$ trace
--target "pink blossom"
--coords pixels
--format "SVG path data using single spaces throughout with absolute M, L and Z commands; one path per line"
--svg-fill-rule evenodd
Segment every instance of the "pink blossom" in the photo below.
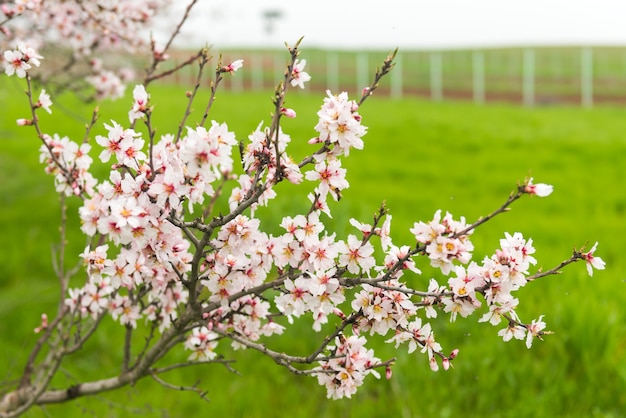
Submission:
M 103 70 L 95 74 L 86 78 L 86 81 L 94 87 L 96 91 L 96 95 L 97 99 L 101 100 L 106 98 L 111 99 L 117 99 L 123 97 L 125 89 L 123 82 L 119 76 L 111 71 Z
M 118 320 L 123 325 L 129 325 L 133 328 L 136 328 L 137 324 L 137 320 L 141 318 L 140 309 L 138 305 L 132 303 L 132 302 L 128 296 L 122 296 L 118 294 L 110 303 L 109 309 L 114 320 Z
M 22 78 L 26 77 L 27 70 L 31 69 L 33 65 L 38 67 L 41 64 L 39 60 L 43 58 L 32 48 L 24 44 L 19 44 L 16 50 L 6 50 L 3 55 L 5 67 L 5 72 L 8 76 L 17 75 L 17 77 Z
M 340 242 L 338 252 L 340 253 L 339 262 L 341 266 L 347 266 L 348 271 L 353 274 L 358 274 L 360 271 L 366 273 L 375 266 L 376 262 L 373 256 L 374 249 L 371 243 L 367 242 L 363 245 L 362 241 L 353 235 L 349 235 L 347 243 Z
M 321 196 L 325 196 L 330 192 L 331 192 L 336 201 L 341 190 L 349 187 L 349 184 L 345 177 L 347 170 L 341 167 L 341 160 L 333 158 L 326 161 L 320 161 L 315 166 L 315 171 L 312 170 L 305 173 L 305 179 L 313 181 L 319 181 L 320 183 L 316 189 Z
M 332 155 L 349 155 L 350 148 L 362 149 L 364 144 L 361 138 L 367 133 L 367 128 L 361 124 L 361 116 L 357 113 L 358 107 L 354 101 L 349 100 L 347 93 L 343 92 L 337 96 L 332 95 L 330 91 L 327 91 L 327 98 L 325 98 L 321 109 L 317 113 L 319 120 L 314 129 L 320 133 L 319 138 L 314 142 L 327 142 L 335 147 L 331 152 Z
M 596 242 L 589 252 L 585 252 L 587 253 L 582 253 L 582 258 L 586 261 L 586 266 L 589 276 L 593 276 L 593 269 L 601 270 L 605 270 L 605 263 L 600 257 L 596 257 L 594 254 L 597 248 L 598 242 Z
M 239 59 L 232 62 L 226 66 L 222 67 L 221 71 L 223 72 L 227 72 L 231 74 L 233 74 L 239 69 L 243 66 L 243 62 L 245 62 L 241 59 Z
M 191 335 L 190 334 L 185 342 L 185 348 L 192 351 L 192 353 L 189 358 L 191 360 L 205 361 L 214 359 L 217 355 L 214 351 L 218 344 L 216 340 L 218 339 L 218 335 L 210 330 L 205 326 L 193 328 Z
M 52 113 L 50 107 L 52 105 L 52 101 L 50 100 L 50 96 L 46 93 L 45 89 L 42 89 L 39 96 L 38 100 L 36 103 L 36 107 L 42 108 L 50 114 Z
M 133 98 L 134 100 L 132 109 L 129 112 L 129 119 L 131 123 L 138 119 L 142 118 L 145 114 L 149 97 L 143 85 L 136 85 L 133 91 Z
M 530 178 L 527 183 L 524 187 L 524 192 L 532 195 L 536 195 L 540 197 L 545 197 L 549 195 L 553 192 L 553 186 L 548 184 L 542 183 L 533 184 L 533 178 Z
M 313 297 L 309 291 L 309 285 L 307 280 L 303 277 L 299 277 L 294 280 L 287 279 L 284 283 L 285 293 L 275 298 L 275 304 L 279 310 L 289 317 L 292 315 L 298 317 L 308 310 Z
M 532 344 L 533 338 L 536 337 L 540 339 L 546 326 L 542 319 L 544 315 L 542 315 L 536 320 L 534 320 L 527 326 L 526 343 L 527 348 L 531 348 Z
M 291 78 L 290 82 L 293 87 L 297 86 L 303 89 L 304 87 L 304 83 L 311 79 L 310 75 L 306 72 L 303 71 L 306 64 L 306 60 L 300 60 L 296 59 L 291 73 Z
M 499 331 L 498 335 L 502 337 L 505 342 L 507 342 L 513 338 L 520 340 L 524 339 L 526 334 L 526 329 L 522 326 L 513 323 L 509 323 L 508 327 Z

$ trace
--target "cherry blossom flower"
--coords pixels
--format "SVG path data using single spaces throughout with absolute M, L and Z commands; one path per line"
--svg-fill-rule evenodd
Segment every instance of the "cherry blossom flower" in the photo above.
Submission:
M 241 59 L 239 59 L 232 62 L 226 66 L 222 67 L 221 71 L 223 72 L 227 72 L 231 74 L 233 74 L 239 69 L 243 66 L 243 62 L 245 62 Z
M 353 101 L 348 99 L 348 95 L 344 92 L 335 97 L 330 91 L 327 91 L 327 98 L 324 99 L 324 103 L 318 112 L 319 120 L 315 128 L 320 135 L 317 141 L 332 144 L 336 147 L 331 152 L 332 155 L 344 155 L 348 156 L 351 148 L 362 149 L 364 144 L 361 138 L 367 133 L 367 128 L 361 124 L 361 118 L 357 111 L 359 106 Z
M 300 316 L 309 309 L 309 305 L 313 299 L 313 297 L 309 291 L 309 282 L 303 277 L 299 277 L 295 280 L 287 279 L 284 283 L 286 293 L 280 295 L 275 298 L 275 303 L 278 309 L 290 318 L 291 322 L 291 315 L 298 317 Z
M 315 170 L 312 170 L 305 173 L 305 179 L 313 181 L 319 181 L 320 183 L 316 189 L 322 197 L 327 195 L 330 191 L 337 201 L 340 191 L 349 187 L 349 184 L 345 177 L 346 173 L 345 169 L 341 167 L 341 160 L 334 158 L 325 161 L 321 161 L 315 164 Z
M 369 242 L 364 243 L 354 235 L 349 235 L 348 237 L 347 244 L 340 241 L 338 250 L 340 254 L 339 261 L 339 266 L 346 266 L 349 272 L 353 274 L 358 274 L 360 271 L 366 273 L 375 266 L 376 262 L 373 256 L 374 248 Z
M 49 95 L 47 94 L 45 89 L 42 89 L 39 96 L 38 100 L 35 105 L 35 106 L 39 108 L 43 108 L 44 110 L 50 114 L 52 113 L 50 107 L 53 104 L 51 100 Z
M 25 60 L 21 51 L 17 50 L 9 50 L 4 52 L 3 56 L 5 65 L 5 73 L 9 76 L 15 75 L 20 78 L 26 77 L 26 73 L 32 66 Z
M 346 338 L 342 336 L 336 338 L 336 346 L 335 350 L 337 358 L 325 361 L 321 361 L 316 375 L 320 384 L 326 386 L 327 390 L 327 397 L 333 399 L 339 399 L 345 397 L 350 398 L 362 384 L 365 377 L 370 373 L 379 378 L 379 374 L 372 368 L 380 363 L 380 360 L 374 356 L 373 350 L 366 349 L 364 345 L 367 341 L 364 337 L 352 335 Z
M 146 91 L 144 85 L 136 85 L 133 91 L 133 98 L 134 100 L 132 109 L 129 112 L 129 119 L 131 123 L 138 119 L 142 118 L 144 116 L 147 109 L 147 104 L 149 99 L 149 95 Z
M 498 332 L 498 336 L 501 336 L 505 342 L 509 341 L 513 338 L 520 340 L 524 339 L 526 335 L 526 328 L 523 327 L 514 323 L 509 323 L 508 327 L 503 329 Z
M 112 120 L 112 125 L 104 125 L 108 132 L 107 138 L 98 134 L 95 139 L 98 144 L 105 148 L 100 154 L 99 157 L 102 162 L 107 162 L 114 153 L 118 162 L 123 165 L 137 169 L 139 162 L 146 160 L 146 155 L 141 151 L 145 141 L 141 138 L 141 134 L 131 129 L 124 129 L 116 122 Z
M 532 344 L 533 338 L 536 337 L 540 339 L 544 332 L 546 325 L 543 321 L 543 314 L 536 320 L 534 320 L 527 326 L 526 343 L 527 348 L 531 348 Z
M 133 328 L 136 328 L 137 324 L 137 320 L 141 318 L 140 309 L 138 305 L 132 303 L 128 296 L 122 296 L 118 294 L 110 303 L 109 309 L 114 320 L 118 320 L 123 325 L 129 325 Z
M 123 97 L 125 90 L 125 85 L 119 76 L 112 71 L 102 70 L 102 71 L 86 78 L 86 81 L 96 89 L 96 97 L 98 100 L 102 100 L 106 98 L 114 100 Z
M 306 60 L 300 60 L 296 59 L 291 73 L 291 78 L 290 82 L 293 87 L 297 86 L 303 89 L 304 87 L 304 83 L 311 79 L 310 75 L 306 72 L 303 71 L 306 64 Z
M 189 360 L 193 360 L 206 361 L 214 359 L 217 355 L 214 351 L 218 344 L 216 340 L 220 337 L 215 333 L 210 331 L 206 326 L 202 326 L 193 329 L 191 334 L 190 334 L 185 342 L 185 348 L 192 351 L 192 353 L 189 357 Z
M 585 261 L 587 270 L 589 276 L 593 276 L 593 269 L 604 270 L 605 268 L 605 263 L 600 257 L 596 257 L 594 254 L 597 248 L 598 242 L 596 242 L 589 252 L 585 252 L 587 253 L 582 253 L 582 257 Z
M 549 195 L 553 192 L 553 186 L 548 184 L 542 183 L 533 184 L 533 178 L 530 178 L 527 183 L 524 187 L 524 192 L 532 195 L 536 195 L 540 197 L 545 197 Z

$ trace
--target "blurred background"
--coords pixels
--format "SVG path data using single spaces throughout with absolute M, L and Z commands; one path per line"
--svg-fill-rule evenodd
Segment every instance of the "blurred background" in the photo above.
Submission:
M 415 95 L 435 101 L 450 99 L 470 100 L 480 104 L 491 101 L 506 101 L 530 106 L 566 103 L 590 107 L 598 103 L 620 103 L 626 101 L 626 30 L 623 25 L 626 3 L 615 0 L 586 1 L 536 0 L 521 2 L 489 0 L 465 1 L 456 0 L 403 2 L 398 0 L 385 1 L 335 2 L 327 0 L 308 3 L 287 3 L 270 0 L 223 3 L 198 2 L 176 44 L 177 48 L 185 50 L 209 44 L 228 58 L 243 58 L 249 65 L 246 74 L 232 80 L 232 90 L 272 88 L 283 64 L 283 51 L 279 48 L 286 42 L 292 44 L 303 35 L 304 58 L 309 58 L 311 72 L 318 75 L 311 83 L 313 89 L 349 90 L 356 93 L 368 83 L 371 68 L 379 63 L 386 52 L 399 48 L 397 66 L 385 88 L 387 94 L 397 98 L 407 95 Z M 163 42 L 175 23 L 172 18 L 159 20 L 157 38 Z M 174 4 L 174 16 L 184 12 L 184 1 Z M 175 81 L 187 83 L 182 72 Z

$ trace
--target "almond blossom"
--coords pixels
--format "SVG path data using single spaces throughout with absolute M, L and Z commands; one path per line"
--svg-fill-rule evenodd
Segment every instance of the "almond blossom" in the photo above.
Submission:
M 131 123 L 138 119 L 142 118 L 144 116 L 147 109 L 147 104 L 149 99 L 149 95 L 146 91 L 144 85 L 136 85 L 133 91 L 133 98 L 134 100 L 132 109 L 129 112 L 129 119 Z
M 603 259 L 594 255 L 596 250 L 598 243 L 596 242 L 589 252 L 581 254 L 586 263 L 587 273 L 588 271 L 589 276 L 593 276 L 593 270 L 594 268 L 598 270 L 604 270 L 606 265 Z
M 536 195 L 540 197 L 545 197 L 549 195 L 553 192 L 553 186 L 548 184 L 542 183 L 533 184 L 533 178 L 530 178 L 524 188 L 524 192 L 532 195 Z
M 307 72 L 303 71 L 306 64 L 306 60 L 300 60 L 296 59 L 294 63 L 293 68 L 291 74 L 291 80 L 290 82 L 293 87 L 297 86 L 304 90 L 304 83 L 309 81 L 311 78 Z

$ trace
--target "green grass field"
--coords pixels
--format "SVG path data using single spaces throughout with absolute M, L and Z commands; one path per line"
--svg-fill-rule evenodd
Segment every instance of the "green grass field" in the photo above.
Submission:
M 369 127 L 365 148 L 344 161 L 351 186 L 334 212 L 333 228 L 344 234 L 351 216 L 367 222 L 383 200 L 393 214 L 392 231 L 396 244 L 411 243 L 409 229 L 417 220 L 429 220 L 439 207 L 471 221 L 497 208 L 521 180 L 530 175 L 556 188 L 549 198 L 526 198 L 514 205 L 512 211 L 484 225 L 474 235 L 476 259 L 492 252 L 503 233 L 520 231 L 534 239 L 540 267 L 550 268 L 570 255 L 572 248 L 600 241 L 598 253 L 607 263 L 607 269 L 588 277 L 583 264 L 571 265 L 562 275 L 545 278 L 521 290 L 519 314 L 526 322 L 543 314 L 553 335 L 527 349 L 521 341 L 502 342 L 493 326 L 477 323 L 478 315 L 449 324 L 444 316 L 432 324 L 444 349 L 461 349 L 452 371 L 432 373 L 423 354 L 396 353 L 384 344 L 377 344 L 379 358 L 399 357 L 391 381 L 369 379 L 353 399 L 330 401 L 314 379 L 295 376 L 254 352 L 232 352 L 238 376 L 217 365 L 172 373 L 168 380 L 179 385 L 198 382 L 209 391 L 210 404 L 191 394 L 167 390 L 147 379 L 130 388 L 28 412 L 27 417 L 63 416 L 152 417 L 206 416 L 235 417 L 461 417 L 626 417 L 626 261 L 622 251 L 626 235 L 626 112 L 620 108 L 605 107 L 591 110 L 563 107 L 531 109 L 502 105 L 434 104 L 412 99 L 392 100 L 374 95 L 362 108 L 363 123 Z M 53 310 L 57 295 L 50 259 L 51 248 L 58 240 L 59 201 L 38 160 L 38 146 L 32 129 L 15 127 L 15 118 L 27 116 L 23 86 L 3 80 L 0 86 L 0 237 L 0 381 L 18 378 L 35 336 L 31 331 L 38 324 L 40 312 Z M 116 351 L 122 340 L 121 328 L 105 321 L 104 332 L 98 335 L 61 370 L 55 383 L 61 385 L 117 370 L 120 358 Z M 263 120 L 269 121 L 270 93 L 240 94 L 220 94 L 210 118 L 227 122 L 242 140 Z M 322 98 L 297 91 L 286 103 L 298 112 L 298 119 L 285 121 L 283 129 L 292 136 L 292 153 L 297 159 L 313 151 L 305 142 L 316 133 L 312 130 Z M 42 116 L 42 127 L 47 131 L 82 139 L 83 126 L 93 109 L 65 97 L 53 106 L 54 117 Z M 154 118 L 161 134 L 174 130 L 183 111 L 184 93 L 173 87 L 161 86 L 152 92 Z M 283 184 L 272 211 L 259 211 L 269 231 L 284 214 L 295 214 L 308 206 L 307 199 Z M 279 349 L 306 355 L 315 345 L 316 335 L 304 323 L 270 344 Z M 96 131 L 112 118 L 125 122 L 128 100 L 100 105 L 103 116 Z M 85 247 L 75 217 L 70 219 L 69 259 Z M 203 105 L 198 103 L 189 124 L 199 119 Z M 418 286 L 431 277 L 413 277 Z M 80 203 L 70 201 L 70 215 Z

